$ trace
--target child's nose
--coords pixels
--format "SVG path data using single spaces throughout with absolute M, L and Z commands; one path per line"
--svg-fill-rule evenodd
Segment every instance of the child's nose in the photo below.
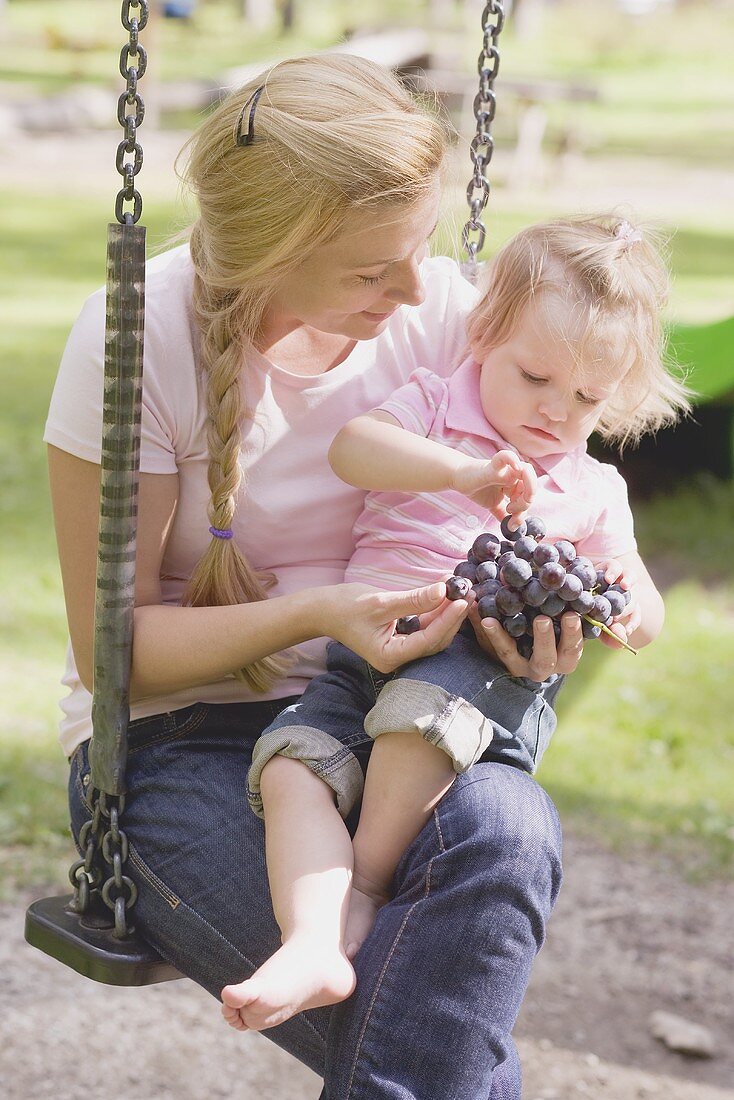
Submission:
M 560 395 L 555 396 L 547 395 L 541 400 L 539 408 L 542 414 L 552 421 L 559 422 L 564 421 L 567 417 L 567 406 L 565 398 Z

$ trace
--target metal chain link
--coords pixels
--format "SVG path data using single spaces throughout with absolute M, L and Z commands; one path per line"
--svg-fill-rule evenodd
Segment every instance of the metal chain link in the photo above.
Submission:
M 506 21 L 502 0 L 487 0 L 482 16 L 483 47 L 478 59 L 479 90 L 474 100 L 473 110 L 476 121 L 476 133 L 470 144 L 470 154 L 474 171 L 467 189 L 467 199 L 470 215 L 462 231 L 462 245 L 468 257 L 462 267 L 465 276 L 472 282 L 477 279 L 477 256 L 485 243 L 486 229 L 480 217 L 489 200 L 490 186 L 486 172 L 495 148 L 490 128 L 496 112 L 496 99 L 494 91 L 494 82 L 499 70 L 500 57 L 496 42 Z
M 149 0 L 122 0 L 121 21 L 129 36 L 120 53 L 119 70 L 126 83 L 126 89 L 118 99 L 117 119 L 124 131 L 124 140 L 117 146 L 116 167 L 124 182 L 124 187 L 118 192 L 115 205 L 115 216 L 118 222 L 125 224 L 135 224 L 142 214 L 142 196 L 135 186 L 135 178 L 141 170 L 143 159 L 143 148 L 137 140 L 137 131 L 144 119 L 145 105 L 137 89 L 138 82 L 144 75 L 147 65 L 147 53 L 138 40 L 139 33 L 147 25 L 149 14 Z M 124 210 L 124 203 L 133 203 L 133 210 Z
M 82 915 L 90 911 L 96 894 L 114 914 L 114 937 L 124 939 L 134 931 L 128 920 L 128 910 L 132 908 L 137 900 L 138 890 L 131 878 L 123 873 L 129 850 L 129 842 L 119 823 L 125 801 L 124 796 L 111 796 L 103 792 L 94 790 L 91 794 L 93 817 L 81 827 L 78 844 L 85 850 L 85 857 L 74 862 L 68 874 L 75 891 L 74 910 Z

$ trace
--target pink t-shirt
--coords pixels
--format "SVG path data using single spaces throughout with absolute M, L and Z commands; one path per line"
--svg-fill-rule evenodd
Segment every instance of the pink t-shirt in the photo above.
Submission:
M 445 577 L 465 555 L 479 532 L 488 531 L 499 534 L 499 522 L 490 513 L 456 491 L 410 494 L 396 492 L 370 491 L 354 529 L 356 548 L 346 572 L 346 579 L 394 589 L 416 587 Z M 580 553 L 597 562 L 635 550 L 636 546 L 625 481 L 613 466 L 595 461 L 583 446 L 569 453 L 533 461 L 539 472 L 539 487 L 531 512 L 546 521 L 549 539 L 570 538 Z M 448 379 L 422 367 L 415 371 L 410 381 L 379 406 L 408 430 L 476 458 L 489 459 L 500 449 L 513 449 L 484 417 L 479 395 L 480 366 L 471 358 L 466 358 Z
M 420 363 L 441 374 L 448 373 L 465 351 L 465 317 L 478 298 L 452 261 L 438 256 L 421 265 L 427 299 L 417 308 L 400 307 L 377 339 L 358 342 L 346 360 L 322 375 L 298 376 L 255 354 L 249 357 L 241 378 L 248 405 L 257 409 L 257 419 L 244 425 L 241 460 L 246 475 L 233 524 L 236 539 L 254 567 L 273 571 L 278 579 L 273 595 L 287 595 L 304 588 L 340 583 L 354 547 L 352 527 L 363 506 L 364 493 L 340 481 L 331 470 L 326 455 L 336 432 L 350 419 L 375 407 L 403 384 Z M 190 572 L 209 542 L 205 392 L 196 360 L 197 332 L 190 307 L 194 273 L 187 245 L 153 259 L 147 266 L 141 469 L 145 473 L 179 474 L 179 501 L 162 566 L 162 597 L 164 604 L 178 605 Z M 105 297 L 103 289 L 89 297 L 69 337 L 53 393 L 44 440 L 89 462 L 100 463 Z M 225 702 L 282 697 L 302 692 L 311 678 L 325 669 L 325 639 L 316 639 L 295 648 L 293 669 L 269 695 L 256 695 L 234 677 L 176 693 L 149 698 L 132 706 L 132 718 L 173 710 L 198 702 Z M 61 742 L 68 755 L 91 733 L 91 697 L 79 680 L 70 646 L 63 682 L 70 692 L 62 702 Z

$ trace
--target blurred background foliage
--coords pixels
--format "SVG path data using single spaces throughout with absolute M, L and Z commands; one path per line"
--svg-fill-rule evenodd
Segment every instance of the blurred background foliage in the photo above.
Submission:
M 0 180 L 0 591 L 0 684 L 4 701 L 0 722 L 0 890 L 10 893 L 20 886 L 61 885 L 70 853 L 65 806 L 65 765 L 55 739 L 66 631 L 41 440 L 46 409 L 65 336 L 86 294 L 104 279 L 105 234 L 116 190 L 114 123 L 91 145 L 71 127 L 54 127 L 54 106 L 63 95 L 121 88 L 117 65 L 122 38 L 118 5 L 97 0 L 0 0 L 0 30 L 6 43 L 0 62 L 0 120 L 33 102 L 47 111 L 48 126 L 16 134 L 7 180 Z M 670 322 L 711 323 L 734 315 L 734 6 L 730 3 L 616 3 L 522 0 L 503 33 L 487 256 L 523 225 L 550 214 L 626 204 L 669 235 L 673 281 Z M 734 500 L 731 481 L 703 471 L 646 496 L 636 504 L 640 546 L 667 598 L 668 622 L 658 643 L 635 658 L 591 645 L 562 698 L 559 731 L 539 773 L 569 823 L 617 845 L 672 848 L 691 873 L 721 873 L 730 865 L 734 836 L 731 668 L 734 663 Z M 200 82 L 216 85 L 231 68 L 333 46 L 355 31 L 437 26 L 439 59 L 470 87 L 479 51 L 481 3 L 367 0 L 358 7 L 336 0 L 274 8 L 269 23 L 254 7 L 228 0 L 199 0 L 188 20 L 156 16 L 142 39 L 152 55 L 144 95 L 154 116 L 156 89 Z M 156 180 L 149 150 L 175 148 L 201 115 L 168 95 L 165 108 L 140 131 L 147 158 L 141 179 L 151 251 L 161 246 L 190 216 L 178 203 L 173 175 Z M 436 250 L 457 254 L 469 162 L 470 111 L 457 109 L 453 119 L 462 134 Z M 543 140 L 527 173 L 517 156 L 517 140 L 529 108 L 542 102 Z M 23 172 L 16 166 L 56 140 L 48 171 Z M 565 97 L 543 96 L 547 84 L 566 88 Z M 540 86 L 540 97 L 522 93 L 523 83 Z M 724 389 L 718 399 L 729 409 L 732 395 Z

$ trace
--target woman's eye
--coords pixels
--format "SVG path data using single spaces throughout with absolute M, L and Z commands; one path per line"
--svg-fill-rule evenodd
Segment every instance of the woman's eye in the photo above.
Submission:
M 369 285 L 373 285 L 380 282 L 386 277 L 386 273 L 383 273 L 376 276 L 358 276 L 359 280 L 364 284 Z

